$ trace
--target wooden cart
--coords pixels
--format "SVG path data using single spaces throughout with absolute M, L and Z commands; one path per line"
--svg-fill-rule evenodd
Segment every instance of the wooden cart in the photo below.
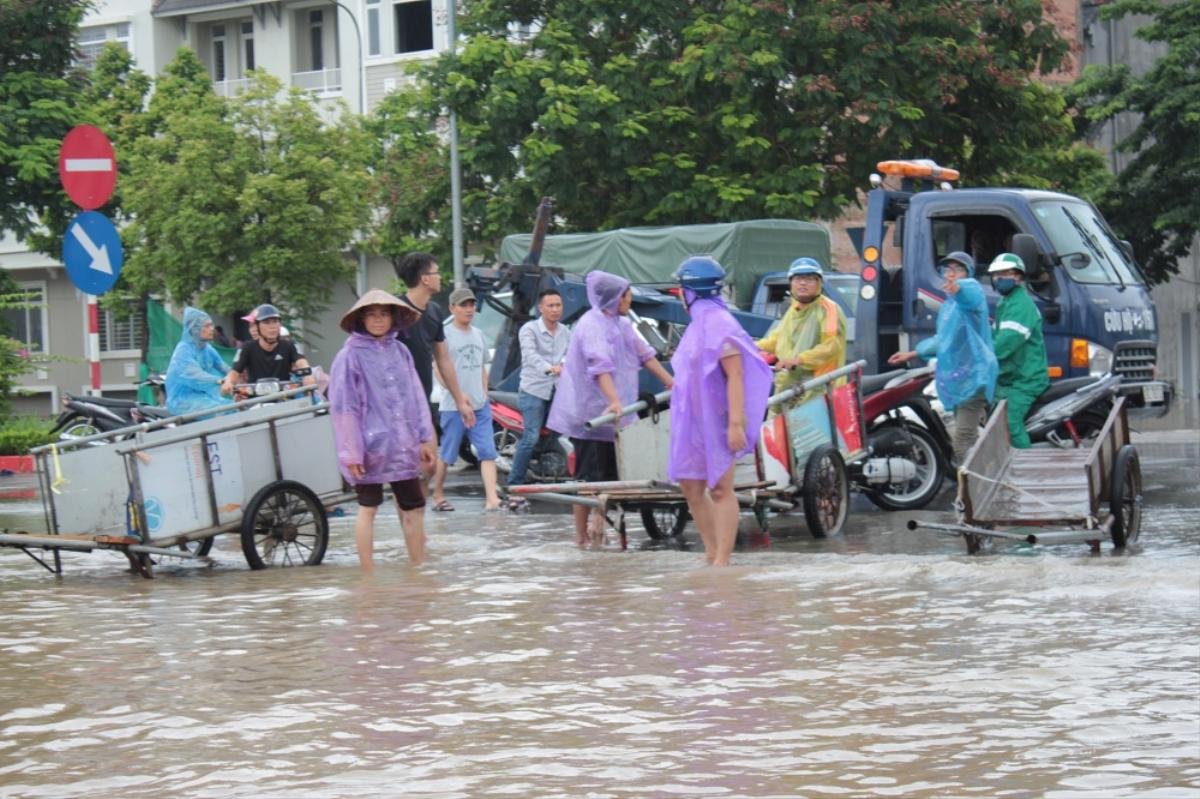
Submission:
M 742 507 L 752 510 L 762 532 L 768 531 L 770 512 L 789 512 L 802 504 L 810 532 L 817 538 L 838 533 L 847 515 L 849 495 L 845 464 L 866 456 L 861 399 L 858 386 L 864 362 L 859 361 L 771 397 L 769 405 L 780 410 L 764 424 L 753 463 L 735 465 L 734 491 Z M 512 486 L 511 493 L 561 504 L 586 505 L 600 509 L 624 549 L 627 545 L 625 514 L 637 513 L 650 539 L 667 540 L 681 535 L 689 519 L 686 501 L 678 486 L 666 480 L 670 434 L 668 405 L 671 392 L 663 392 L 654 399 L 657 410 L 621 429 L 616 435 L 617 481 L 597 483 L 575 482 L 546 485 Z M 622 416 L 649 410 L 648 402 L 640 401 L 622 409 Z M 609 414 L 587 422 L 589 428 L 613 423 Z M 818 390 L 845 378 L 844 383 L 826 391 Z
M 201 412 L 34 449 L 48 534 L 8 533 L 0 534 L 0 546 L 19 548 L 52 573 L 62 574 L 61 552 L 106 549 L 123 552 L 136 572 L 153 577 L 153 555 L 205 560 L 217 534 L 238 534 L 246 561 L 254 569 L 320 564 L 328 542 L 327 509 L 351 498 L 338 469 L 328 404 L 316 401 L 311 387 L 240 402 L 219 416 Z
M 1137 540 L 1140 530 L 1142 507 L 1142 482 L 1138 452 L 1130 442 L 1124 397 L 1117 400 L 1092 446 L 1073 449 L 1051 447 L 1011 448 L 1005 402 L 998 403 L 976 444 L 967 455 L 958 476 L 957 525 L 909 521 L 909 529 L 926 528 L 964 537 L 968 552 L 974 554 L 989 547 L 995 540 L 1010 540 L 1033 544 L 1088 543 L 1094 551 L 1099 551 L 1102 538 L 1109 538 L 1117 550 Z

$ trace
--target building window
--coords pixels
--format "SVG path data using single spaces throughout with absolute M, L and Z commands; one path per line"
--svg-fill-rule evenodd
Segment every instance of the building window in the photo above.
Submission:
M 318 71 L 324 69 L 323 48 L 323 14 L 321 10 L 314 10 L 309 13 L 310 33 L 310 41 L 312 65 L 312 71 Z
M 381 54 L 381 48 L 380 11 L 379 4 L 380 0 L 367 0 L 367 26 L 368 54 L 372 56 L 377 56 Z
M 45 353 L 45 285 L 41 283 L 19 283 L 15 294 L 5 296 L 5 305 L 15 305 L 20 307 L 8 307 L 0 310 L 0 317 L 3 321 L 6 334 L 24 345 L 32 353 Z
M 101 352 L 114 352 L 140 349 L 140 336 L 143 315 L 140 311 L 136 311 L 123 318 L 118 318 L 109 311 L 101 311 L 98 319 L 100 348 Z
M 89 70 L 94 68 L 98 57 L 105 44 L 110 41 L 116 42 L 127 51 L 131 50 L 130 23 L 118 23 L 118 24 L 94 26 L 81 28 L 77 41 L 78 58 L 77 63 L 84 68 Z
M 431 0 L 409 0 L 405 2 L 397 2 L 395 6 L 396 53 L 404 53 L 433 50 L 433 21 Z
M 243 72 L 255 69 L 254 30 L 253 22 L 243 22 L 241 28 L 244 58 L 243 63 L 244 65 Z
M 213 74 L 213 80 L 218 83 L 226 81 L 225 34 L 225 25 L 214 25 L 212 28 L 212 50 L 213 58 L 212 62 Z

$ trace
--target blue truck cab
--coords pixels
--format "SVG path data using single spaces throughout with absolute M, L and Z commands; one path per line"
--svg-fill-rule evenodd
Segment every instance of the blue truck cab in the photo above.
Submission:
M 950 188 L 958 173 L 927 161 L 891 161 L 878 164 L 881 173 L 902 178 L 899 190 L 884 187 L 885 177 L 872 175 L 873 189 L 867 194 L 867 215 L 859 249 L 861 260 L 859 296 L 856 306 L 856 350 L 874 372 L 886 368 L 887 357 L 898 350 L 911 350 L 917 341 L 934 334 L 936 316 L 945 296 L 936 266 L 941 257 L 957 249 L 971 253 L 992 313 L 1001 298 L 985 275 L 990 261 L 1001 252 L 1015 252 L 1025 261 L 1028 286 L 1042 315 L 1051 380 L 1085 377 L 1111 371 L 1121 375 L 1132 406 L 1161 416 L 1170 402 L 1170 386 L 1156 378 L 1158 329 L 1155 305 L 1128 243 L 1117 239 L 1095 206 L 1079 198 L 1049 191 L 1002 188 Z

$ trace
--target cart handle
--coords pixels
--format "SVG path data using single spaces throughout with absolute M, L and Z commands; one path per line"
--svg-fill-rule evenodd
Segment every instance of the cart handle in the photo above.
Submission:
M 860 372 L 866 365 L 866 360 L 860 360 L 853 363 L 845 365 L 831 372 L 809 380 L 778 393 L 768 398 L 768 407 L 775 406 L 789 401 L 813 389 L 826 385 L 839 378 Z
M 614 422 L 618 415 L 608 413 L 590 420 L 585 423 L 584 427 L 589 430 Z M 647 402 L 640 400 L 622 408 L 620 416 L 636 413 L 648 407 Z M 668 389 L 655 395 L 654 398 L 656 405 L 660 405 L 668 401 L 671 396 L 671 390 Z

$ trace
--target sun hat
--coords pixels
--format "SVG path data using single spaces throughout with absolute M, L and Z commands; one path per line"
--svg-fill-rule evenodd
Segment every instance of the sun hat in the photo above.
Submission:
M 400 313 L 397 321 L 398 327 L 405 328 L 411 326 L 421 317 L 419 312 L 393 295 L 381 289 L 371 289 L 360 297 L 357 301 L 343 316 L 340 322 L 340 327 L 347 333 L 355 333 L 355 323 L 358 312 L 364 308 L 374 305 L 384 305 L 399 309 Z

